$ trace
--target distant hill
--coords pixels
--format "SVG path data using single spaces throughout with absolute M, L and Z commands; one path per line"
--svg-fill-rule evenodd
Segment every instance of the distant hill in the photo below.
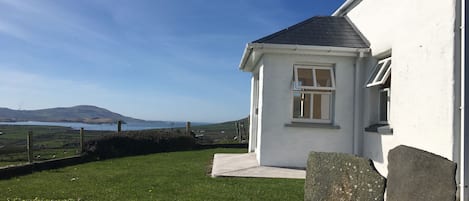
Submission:
M 49 122 L 77 122 L 97 124 L 102 123 L 114 123 L 120 120 L 128 123 L 131 122 L 146 122 L 142 120 L 124 116 L 120 114 L 112 112 L 106 109 L 94 106 L 84 105 L 79 106 L 69 107 L 62 107 L 46 109 L 34 110 L 14 110 L 7 108 L 0 108 L 0 122 L 34 121 Z

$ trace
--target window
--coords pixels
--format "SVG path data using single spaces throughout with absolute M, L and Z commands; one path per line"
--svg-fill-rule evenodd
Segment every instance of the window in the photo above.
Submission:
M 390 75 L 391 71 L 391 58 L 385 58 L 387 59 L 380 60 L 374 69 L 374 70 L 367 82 L 367 87 L 370 87 L 384 84 L 386 82 Z
M 302 65 L 300 66 L 294 66 L 293 107 L 293 119 L 296 121 L 323 123 L 332 123 L 332 96 L 335 89 L 335 84 L 334 75 L 332 67 L 314 66 L 306 66 Z
M 391 57 L 389 57 L 378 61 L 378 62 L 373 70 L 372 74 L 369 78 L 366 87 L 379 87 L 378 104 L 378 122 L 384 124 L 388 124 L 390 117 L 390 87 L 391 65 Z
M 389 115 L 389 109 L 390 104 L 389 103 L 390 99 L 389 94 L 390 96 L 389 90 L 390 92 L 389 88 L 384 88 L 379 91 L 379 103 L 378 107 L 379 107 L 378 113 L 379 117 L 379 123 L 388 123 Z
M 300 90 L 335 90 L 335 85 L 333 71 L 331 67 L 309 66 L 294 66 L 295 89 Z

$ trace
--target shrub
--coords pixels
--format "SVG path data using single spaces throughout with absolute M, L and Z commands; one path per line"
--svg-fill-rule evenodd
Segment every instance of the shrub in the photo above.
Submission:
M 194 149 L 196 145 L 195 141 L 192 137 L 179 134 L 164 133 L 155 131 L 140 131 L 138 132 L 126 132 L 104 136 L 100 138 L 86 142 L 85 145 L 85 153 L 89 156 L 103 159 L 108 158 L 155 153 L 161 152 L 178 151 L 189 150 Z

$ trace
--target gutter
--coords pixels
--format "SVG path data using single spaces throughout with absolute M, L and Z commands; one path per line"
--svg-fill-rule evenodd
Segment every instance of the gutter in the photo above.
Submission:
M 333 52 L 331 51 L 340 52 L 357 52 L 361 51 L 365 49 L 369 50 L 369 48 L 360 48 L 344 47 L 324 46 L 305 45 L 285 44 L 279 44 L 259 43 L 251 43 L 247 45 L 250 46 L 255 49 L 271 49 L 292 50 L 297 50 L 295 51 L 304 50 L 309 50 L 322 51 Z
M 359 3 L 363 0 L 347 0 L 331 15 L 334 16 L 344 16 Z
M 252 44 L 250 43 L 248 43 L 245 48 L 244 52 L 239 65 L 239 69 L 244 71 L 246 63 L 250 57 L 252 53 L 253 49 L 250 45 Z
M 244 51 L 240 64 L 239 69 L 245 71 L 250 71 L 254 67 L 247 65 L 249 64 L 249 60 L 253 60 L 253 63 L 256 63 L 256 60 L 260 58 L 264 53 L 290 53 L 293 51 L 297 53 L 316 55 L 326 55 L 347 56 L 351 56 L 355 57 L 357 54 L 362 55 L 371 51 L 370 48 L 358 48 L 344 47 L 322 46 L 303 45 L 281 44 L 255 43 L 248 43 Z M 253 58 L 253 54 L 256 52 L 260 53 L 260 55 Z

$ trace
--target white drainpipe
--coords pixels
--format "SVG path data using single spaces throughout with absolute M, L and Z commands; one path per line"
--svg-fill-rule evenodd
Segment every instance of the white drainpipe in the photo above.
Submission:
M 460 184 L 459 189 L 460 187 L 460 201 L 467 201 L 468 199 L 465 194 L 466 190 L 465 185 L 466 187 L 465 172 L 466 167 L 465 164 L 465 125 L 465 85 L 465 27 L 465 0 L 461 0 L 461 25 L 460 29 L 461 33 L 461 42 L 460 46 L 461 50 L 460 63 L 461 82 L 460 80 L 461 85 L 460 90 L 461 88 L 461 105 L 460 110 L 461 118 L 460 141 L 460 159 L 459 163 L 460 172 L 459 170 L 460 175 L 459 176 Z
M 363 109 L 361 106 L 361 101 L 362 101 L 359 95 L 360 94 L 361 86 L 359 82 L 359 66 L 360 62 L 364 56 L 365 51 L 359 51 L 355 60 L 354 71 L 354 84 L 353 103 L 354 107 L 353 114 L 353 139 L 354 137 L 353 150 L 355 155 L 362 156 L 362 151 L 361 147 L 363 143 L 361 142 L 362 138 L 361 137 L 363 134 L 360 128 L 362 111 Z

